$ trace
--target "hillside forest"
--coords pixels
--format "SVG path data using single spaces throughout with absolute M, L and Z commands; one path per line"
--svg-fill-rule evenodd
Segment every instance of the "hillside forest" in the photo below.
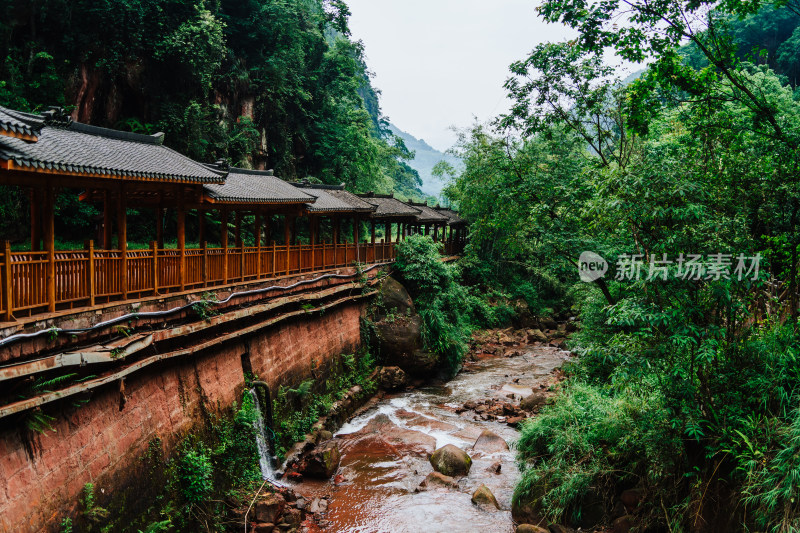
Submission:
M 0 105 L 23 111 L 44 111 L 50 106 L 64 106 L 79 122 L 141 133 L 165 132 L 165 145 L 204 163 L 225 160 L 238 167 L 274 170 L 276 175 L 288 180 L 305 178 L 331 184 L 345 183 L 351 191 L 393 193 L 403 198 L 425 199 L 419 174 L 406 163 L 415 156 L 389 128 L 389 120 L 380 113 L 379 92 L 372 87 L 361 44 L 350 37 L 347 6 L 340 0 L 296 0 L 276 2 L 260 0 L 137 0 L 122 2 L 110 0 L 12 0 L 1 4 L 0 8 Z M 97 206 L 77 202 L 75 191 L 62 191 L 57 203 L 60 241 L 81 243 L 98 214 Z M 14 242 L 25 241 L 28 224 L 27 196 L 10 187 L 1 197 L 0 214 L 11 223 L 0 233 Z M 150 242 L 150 224 L 134 224 L 133 241 Z M 139 213 L 132 210 L 133 222 Z
M 510 112 L 462 133 L 456 151 L 466 163 L 444 192 L 472 223 L 464 274 L 468 282 L 523 294 L 540 313 L 554 311 L 577 318 L 582 326 L 571 342 L 577 355 L 554 404 L 523 428 L 517 451 L 523 477 L 514 494 L 518 514 L 550 522 L 579 524 L 598 504 L 610 506 L 623 490 L 636 490 L 642 502 L 636 513 L 636 531 L 800 531 L 800 379 L 798 321 L 798 247 L 800 243 L 800 89 L 800 5 L 791 1 L 625 1 L 545 0 L 537 7 L 540 17 L 576 30 L 574 40 L 540 44 L 513 65 L 505 86 L 513 104 Z M 581 252 L 592 252 L 608 263 L 606 275 L 578 280 Z M 645 69 L 631 81 L 610 63 L 609 57 Z

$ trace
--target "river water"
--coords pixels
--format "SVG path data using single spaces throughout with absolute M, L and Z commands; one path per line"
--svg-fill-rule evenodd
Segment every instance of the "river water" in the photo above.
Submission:
M 305 481 L 292 485 L 306 499 L 325 498 L 328 504 L 320 522 L 323 531 L 360 533 L 441 532 L 514 532 L 510 510 L 513 488 L 519 476 L 514 460 L 513 444 L 518 437 L 518 431 L 503 422 L 482 420 L 474 411 L 456 412 L 465 402 L 493 399 L 516 403 L 524 396 L 554 381 L 553 372 L 569 357 L 568 353 L 552 347 L 523 347 L 518 357 L 489 356 L 467 364 L 462 372 L 449 382 L 388 396 L 371 409 L 351 420 L 335 434 L 342 456 L 339 471 L 333 479 L 325 482 Z M 458 480 L 458 487 L 417 491 L 419 484 L 433 470 L 428 460 L 430 453 L 447 444 L 453 444 L 466 451 L 473 460 L 469 475 Z M 492 430 L 512 446 L 510 451 L 487 454 L 471 449 L 476 439 L 484 429 Z M 471 495 L 482 483 L 490 488 L 502 509 L 495 511 L 486 511 L 471 503 Z M 495 473 L 498 461 L 501 465 L 500 473 Z

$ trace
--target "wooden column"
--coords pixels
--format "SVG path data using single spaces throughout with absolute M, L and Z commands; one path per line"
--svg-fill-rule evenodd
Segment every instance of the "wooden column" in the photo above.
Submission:
M 316 261 L 315 252 L 317 236 L 317 228 L 318 218 L 313 216 L 309 216 L 310 239 L 311 249 L 311 270 L 314 271 L 316 267 Z
M 49 312 L 54 312 L 56 303 L 56 272 L 55 255 L 54 232 L 55 227 L 54 218 L 54 193 L 52 186 L 48 185 L 45 195 L 45 202 L 43 224 L 44 249 L 47 253 L 46 257 L 47 261 L 46 266 L 46 292 Z
M 340 219 L 337 215 L 333 219 L 333 241 L 335 245 L 339 244 L 340 224 Z
M 90 239 L 86 244 L 88 265 L 87 280 L 87 288 L 89 296 L 89 306 L 95 306 L 95 295 L 96 291 L 95 286 L 95 276 L 94 241 Z
M 228 223 L 229 213 L 227 208 L 220 209 L 220 236 L 221 246 L 223 249 L 223 283 L 227 285 L 228 279 Z
M 5 321 L 10 321 L 14 320 L 13 311 L 12 276 L 13 278 L 11 255 L 11 248 L 10 241 L 5 241 L 3 249 L 3 261 L 4 265 L 2 278 L 3 288 L 2 294 L 3 296 L 4 318 Z
M 402 232 L 405 225 L 405 223 L 398 223 L 397 226 L 397 231 L 396 242 L 400 242 L 402 238 Z
M 265 243 L 268 247 L 270 242 L 273 242 L 273 250 L 271 270 L 269 271 L 270 275 L 273 275 L 275 271 L 274 258 L 275 258 L 274 251 L 274 241 L 272 241 L 271 224 L 272 215 L 268 214 L 265 218 L 264 230 L 265 234 Z
M 297 228 L 297 217 L 293 216 L 292 217 L 291 239 L 291 244 L 297 244 L 297 239 L 298 235 Z
M 391 222 L 386 222 L 385 225 L 385 235 L 384 242 L 388 244 L 391 244 L 392 240 L 392 226 Z
M 240 249 L 243 245 L 241 234 L 241 229 L 242 215 L 241 211 L 237 210 L 235 212 L 235 229 L 234 227 L 235 247 Z
M 30 219 L 31 241 L 31 251 L 39 251 L 41 246 L 41 195 L 38 190 L 38 188 L 32 188 L 30 192 Z
M 117 207 L 118 213 L 118 247 L 121 253 L 121 267 L 120 276 L 123 299 L 127 299 L 128 295 L 127 270 L 127 218 L 126 214 L 127 204 L 125 183 L 121 183 L 118 189 Z
M 439 229 L 440 229 L 438 225 L 434 224 L 433 227 L 433 240 L 434 242 L 438 242 L 439 239 L 438 238 Z
M 198 243 L 202 245 L 206 240 L 205 213 L 203 210 L 197 209 L 198 225 Z
M 285 267 L 285 271 L 288 275 L 290 268 L 290 245 L 292 238 L 291 234 L 291 230 L 293 223 L 292 217 L 289 215 L 284 216 L 284 241 L 286 246 Z
M 180 286 L 180 291 L 184 291 L 186 286 L 187 277 L 185 245 L 185 201 L 184 188 L 180 187 L 178 194 L 177 229 L 177 245 L 180 256 L 179 278 Z
M 372 246 L 374 246 L 376 242 L 376 224 L 374 219 L 372 220 L 371 221 L 371 242 Z
M 111 206 L 110 191 L 106 188 L 103 192 L 103 202 L 104 206 L 103 217 L 103 248 L 109 251 L 112 247 L 112 225 Z
M 156 244 L 159 250 L 164 248 L 164 209 L 160 206 L 155 209 L 156 217 Z
M 262 244 L 262 234 L 261 236 L 262 226 L 261 211 L 257 210 L 255 214 L 254 231 L 254 235 L 257 257 L 257 266 L 256 270 L 257 278 L 260 279 L 262 274 L 262 252 L 261 248 Z
M 49 312 L 55 312 L 56 294 L 56 285 L 54 245 L 54 198 L 55 194 L 52 185 L 48 184 L 46 189 L 44 207 L 43 229 L 45 249 L 47 252 L 47 294 L 48 308 Z
M 155 295 L 159 295 L 159 281 L 158 254 L 159 246 L 157 241 L 151 241 L 151 252 L 153 256 L 152 266 L 153 290 Z

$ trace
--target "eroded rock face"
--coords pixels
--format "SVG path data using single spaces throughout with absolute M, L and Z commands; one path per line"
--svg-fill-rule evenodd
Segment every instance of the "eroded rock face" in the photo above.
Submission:
M 485 510 L 495 510 L 500 509 L 500 506 L 491 490 L 486 485 L 482 485 L 473 493 L 471 501 L 476 505 Z
M 486 453 L 492 453 L 505 451 L 509 450 L 508 444 L 500 436 L 489 430 L 484 430 L 473 445 L 474 450 Z
M 454 445 L 449 444 L 436 450 L 430 457 L 430 463 L 436 471 L 448 476 L 467 476 L 473 462 L 467 453 Z
M 303 475 L 325 479 L 332 477 L 338 468 L 341 457 L 337 442 L 333 440 L 329 440 L 320 444 L 309 452 L 307 456 L 303 459 L 300 471 Z

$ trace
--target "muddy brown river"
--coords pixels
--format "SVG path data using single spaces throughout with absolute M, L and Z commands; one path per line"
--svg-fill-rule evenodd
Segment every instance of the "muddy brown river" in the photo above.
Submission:
M 307 499 L 326 498 L 328 504 L 319 521 L 323 531 L 360 533 L 439 532 L 514 532 L 510 509 L 513 489 L 519 475 L 514 460 L 514 444 L 519 432 L 503 422 L 482 420 L 474 411 L 456 412 L 465 402 L 498 399 L 517 402 L 533 390 L 552 381 L 552 372 L 570 356 L 567 352 L 551 347 L 523 347 L 521 355 L 513 357 L 492 356 L 468 363 L 460 374 L 444 385 L 430 386 L 388 396 L 374 407 L 351 420 L 335 434 L 342 454 L 339 471 L 332 480 L 323 482 L 307 481 L 289 484 Z M 452 444 L 466 451 L 474 460 L 468 476 L 458 479 L 458 488 L 418 490 L 420 483 L 433 470 L 427 458 L 434 450 L 447 444 Z M 471 449 L 476 440 L 485 428 L 499 435 L 512 447 L 510 451 L 485 453 Z M 471 503 L 471 495 L 482 483 L 491 489 L 502 509 L 487 511 Z M 500 473 L 495 473 L 498 461 L 501 465 Z

